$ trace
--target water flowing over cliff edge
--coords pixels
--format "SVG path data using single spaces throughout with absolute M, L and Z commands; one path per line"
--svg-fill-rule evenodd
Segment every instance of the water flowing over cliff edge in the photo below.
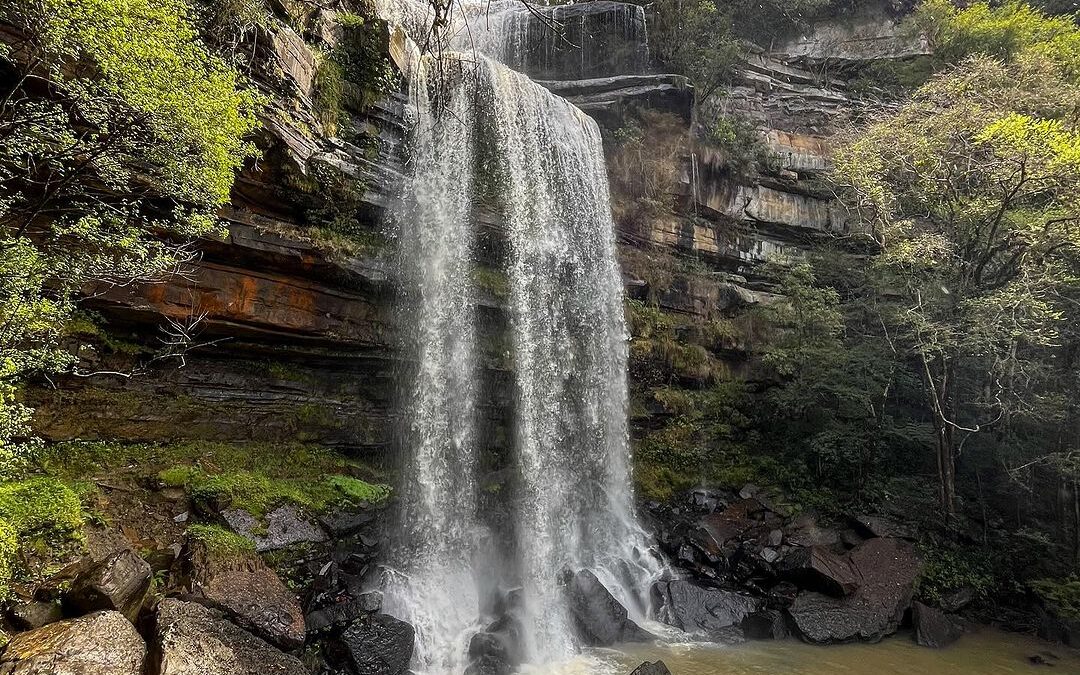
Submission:
M 518 659 L 532 663 L 563 660 L 581 649 L 563 587 L 567 575 L 587 568 L 631 611 L 644 618 L 648 587 L 661 569 L 633 515 L 627 426 L 626 327 L 602 145 L 597 124 L 580 110 L 495 59 L 521 64 L 530 23 L 519 18 L 527 9 L 517 4 L 492 7 L 490 17 L 475 7 L 462 7 L 461 20 L 444 35 L 420 34 L 427 6 L 396 5 L 385 10 L 386 17 L 412 28 L 409 74 L 413 127 L 410 182 L 397 220 L 404 305 L 407 309 L 406 348 L 416 355 L 416 370 L 408 375 L 407 429 L 404 434 L 407 474 L 401 488 L 403 542 L 390 583 L 388 607 L 417 628 L 416 666 L 425 672 L 463 672 L 468 664 L 468 640 L 488 623 L 513 623 Z M 497 211 L 506 224 L 511 352 L 516 386 L 513 490 L 510 533 L 490 533 L 478 521 L 476 496 L 474 285 L 470 277 L 475 239 L 471 210 L 480 200 Z M 416 43 L 431 47 L 423 56 Z

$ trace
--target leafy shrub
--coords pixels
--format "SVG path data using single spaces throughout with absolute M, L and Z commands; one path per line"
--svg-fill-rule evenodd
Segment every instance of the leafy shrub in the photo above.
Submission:
M 947 595 L 965 587 L 972 588 L 978 600 L 987 600 L 996 585 L 993 563 L 990 552 L 980 549 L 964 549 L 930 541 L 921 543 L 920 550 L 925 561 L 916 588 L 919 596 L 930 603 L 937 604 Z
M 1071 619 L 1080 619 L 1080 578 L 1074 576 L 1064 579 L 1041 579 L 1030 582 L 1030 587 L 1039 598 L 1056 614 L 1062 618 Z

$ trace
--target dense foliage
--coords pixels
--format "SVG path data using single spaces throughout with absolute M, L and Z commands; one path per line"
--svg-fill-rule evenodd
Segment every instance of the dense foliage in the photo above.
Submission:
M 254 128 L 259 97 L 240 83 L 238 73 L 200 40 L 189 5 L 178 0 L 13 0 L 0 7 L 0 368 L 0 479 L 23 476 L 30 410 L 17 401 L 17 386 L 27 375 L 71 369 L 76 359 L 61 343 L 78 293 L 103 291 L 110 285 L 153 279 L 178 268 L 189 256 L 180 241 L 216 231 L 215 210 L 228 199 L 235 173 L 254 150 L 244 137 Z M 5 483 L 0 516 L 0 590 L 11 571 L 10 532 L 22 538 L 35 530 L 73 531 L 80 517 L 79 500 L 63 485 L 32 479 Z M 51 497 L 51 509 L 13 510 L 12 505 L 28 493 Z

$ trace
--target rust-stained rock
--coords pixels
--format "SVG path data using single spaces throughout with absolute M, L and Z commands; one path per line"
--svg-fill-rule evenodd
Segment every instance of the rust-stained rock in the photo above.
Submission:
M 850 561 L 862 580 L 856 593 L 843 598 L 837 598 L 811 591 L 802 591 L 788 610 L 795 628 L 802 639 L 814 643 L 844 642 L 853 640 L 876 641 L 895 632 L 906 611 L 911 605 L 914 583 L 920 569 L 920 560 L 912 544 L 903 540 L 876 538 L 867 541 L 849 553 Z
M 0 658 L 0 675 L 142 675 L 146 651 L 145 644 L 132 624 L 120 613 L 113 611 L 102 611 L 74 619 L 57 622 L 15 636 L 8 644 Z

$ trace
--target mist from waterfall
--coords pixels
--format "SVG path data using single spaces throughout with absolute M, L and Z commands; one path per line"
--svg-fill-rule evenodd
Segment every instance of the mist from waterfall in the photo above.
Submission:
M 516 398 L 512 462 L 517 476 L 512 507 L 514 542 L 499 555 L 514 562 L 502 573 L 520 587 L 513 616 L 521 624 L 521 650 L 528 663 L 563 661 L 580 649 L 560 581 L 565 570 L 590 569 L 635 617 L 646 615 L 645 596 L 660 567 L 633 515 L 627 424 L 627 334 L 601 138 L 595 122 L 571 104 L 480 52 L 444 52 L 438 57 L 413 55 L 409 86 L 415 114 L 408 199 L 398 219 L 399 262 L 409 330 L 405 346 L 417 361 L 408 386 L 406 452 L 401 489 L 403 542 L 387 587 L 387 609 L 417 628 L 416 669 L 426 673 L 462 673 L 466 667 L 468 640 L 478 630 L 485 594 L 493 592 L 491 571 L 473 561 L 493 559 L 477 511 L 477 363 L 472 211 L 481 192 L 500 215 L 508 245 L 509 319 Z M 491 27 L 513 28 L 509 9 L 494 14 L 485 31 L 457 29 L 451 44 L 461 46 L 460 35 L 469 34 L 472 45 L 503 57 L 514 36 L 501 35 Z M 407 27 L 421 25 L 426 6 L 396 3 L 383 13 Z M 457 15 L 484 22 L 474 7 Z

